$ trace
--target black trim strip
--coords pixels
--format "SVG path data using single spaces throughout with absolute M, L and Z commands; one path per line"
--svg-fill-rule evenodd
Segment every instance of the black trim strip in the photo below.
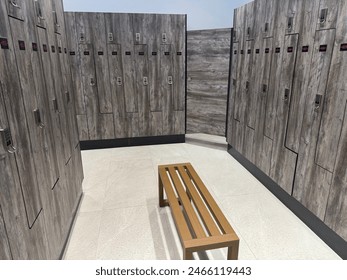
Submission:
M 157 136 L 145 137 L 126 138 L 116 139 L 96 140 L 80 141 L 80 150 L 102 149 L 106 148 L 125 147 L 134 146 L 153 145 L 162 144 L 181 143 L 185 143 L 185 134 L 178 135 Z
M 275 182 L 252 163 L 248 160 L 231 146 L 228 144 L 228 153 L 232 156 L 250 172 L 254 176 L 270 191 L 303 222 L 320 238 L 337 254 L 343 259 L 347 261 L 347 242 L 342 238 L 338 235 L 331 229 L 322 221 L 293 197 L 291 196 L 285 191 Z

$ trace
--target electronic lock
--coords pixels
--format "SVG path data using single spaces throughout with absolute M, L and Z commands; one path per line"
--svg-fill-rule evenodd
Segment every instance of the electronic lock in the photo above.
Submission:
M 146 86 L 148 85 L 148 77 L 143 77 L 143 85 Z
M 96 84 L 96 82 L 94 78 L 92 76 L 90 79 L 90 84 L 91 86 L 95 86 Z
M 167 34 L 166 33 L 162 33 L 162 42 L 165 43 L 167 42 Z
M 173 83 L 173 77 L 172 76 L 168 76 L 167 81 L 169 85 L 172 85 Z
M 321 106 L 322 99 L 322 95 L 318 94 L 316 94 L 315 101 L 315 109 L 313 110 L 318 111 Z
M 122 78 L 121 77 L 117 77 L 116 80 L 117 85 L 120 86 L 122 85 Z
M 42 122 L 40 110 L 38 109 L 36 109 L 32 112 L 34 112 L 35 121 L 38 127 L 39 126 L 40 128 L 44 128 L 45 126 L 46 125 Z
M 113 41 L 113 33 L 108 33 L 108 41 L 111 42 Z
M 11 132 L 9 128 L 1 129 L 0 127 L 0 132 L 1 138 L 3 145 L 4 148 L 10 153 L 14 153 L 16 152 L 16 148 L 14 147 L 12 137 Z

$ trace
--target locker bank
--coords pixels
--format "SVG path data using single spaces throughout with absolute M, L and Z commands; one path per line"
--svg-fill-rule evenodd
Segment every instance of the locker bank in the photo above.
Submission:
M 156 14 L 64 12 L 62 0 L 5 0 L 0 3 L 0 259 L 127 259 L 140 260 L 211 259 L 347 259 L 347 2 L 343 0 L 256 0 L 234 10 L 233 28 L 201 30 L 187 30 L 187 14 Z

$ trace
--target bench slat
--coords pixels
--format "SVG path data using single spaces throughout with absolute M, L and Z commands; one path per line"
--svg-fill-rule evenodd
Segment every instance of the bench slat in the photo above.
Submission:
M 221 229 L 223 233 L 232 234 L 237 238 L 238 238 L 236 234 L 230 225 L 226 218 L 213 198 L 200 178 L 190 163 L 189 162 L 186 166 L 190 176 L 198 189 L 206 204 L 209 208 L 216 221 Z
M 179 173 L 184 183 L 190 194 L 198 212 L 206 228 L 206 229 L 210 235 L 215 236 L 221 235 L 221 233 L 216 225 L 215 221 L 212 219 L 211 215 L 206 206 L 192 182 L 190 178 L 186 172 L 184 166 L 180 165 L 178 168 Z
M 197 215 L 193 208 L 189 198 L 186 192 L 183 187 L 174 167 L 169 167 L 168 170 L 175 188 L 180 199 L 183 207 L 187 215 L 191 225 L 196 237 L 198 238 L 202 238 L 206 237 L 204 230 L 201 225 Z
M 172 212 L 176 227 L 178 230 L 181 240 L 182 244 L 184 241 L 192 239 L 192 236 L 182 212 L 175 194 L 173 190 L 170 186 L 171 186 L 171 183 L 167 174 L 165 168 L 159 168 L 158 170 L 169 202 L 171 211 Z

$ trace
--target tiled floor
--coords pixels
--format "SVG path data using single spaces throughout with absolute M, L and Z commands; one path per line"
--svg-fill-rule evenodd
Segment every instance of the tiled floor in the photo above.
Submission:
M 84 195 L 65 255 L 65 259 L 181 259 L 182 251 L 169 208 L 158 208 L 157 173 L 157 164 L 191 162 L 240 237 L 239 259 L 339 259 L 339 257 L 257 180 L 226 152 L 225 138 L 207 135 L 187 135 L 187 142 L 183 144 L 176 144 L 82 151 L 85 178 L 83 185 Z M 226 259 L 226 249 L 219 249 L 193 256 L 202 259 Z M 215 145 L 208 144 L 211 140 Z

